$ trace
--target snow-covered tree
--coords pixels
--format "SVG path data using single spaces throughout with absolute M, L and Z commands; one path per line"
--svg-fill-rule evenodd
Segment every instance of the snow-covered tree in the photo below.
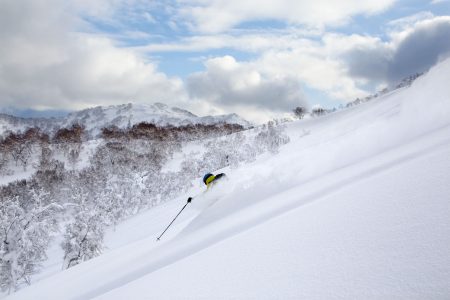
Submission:
M 2 147 L 0 144 L 0 175 L 7 174 L 8 172 L 8 154 L 6 150 L 7 149 L 2 149 Z
M 79 158 L 81 150 L 81 144 L 74 144 L 68 153 L 68 160 L 71 166 L 74 168 L 79 161 L 80 160 Z
M 296 118 L 300 119 L 304 119 L 303 118 L 307 112 L 306 108 L 304 107 L 295 107 L 297 108 L 293 109 L 293 112 Z
M 35 198 L 29 199 L 29 204 L 25 207 L 21 205 L 17 198 L 4 199 L 0 203 L 0 283 L 2 291 L 8 291 L 15 290 L 20 284 L 25 283 L 29 284 L 31 279 L 31 275 L 37 272 L 41 264 L 46 258 L 46 252 L 52 235 L 57 229 L 57 224 L 56 213 L 62 209 L 59 205 L 54 204 L 42 205 L 39 194 L 34 193 Z
M 270 121 L 262 127 L 261 131 L 256 135 L 255 139 L 255 143 L 261 146 L 262 151 L 267 150 L 272 153 L 277 153 L 280 146 L 289 142 L 290 140 L 287 135 L 283 133 L 284 127 L 281 125 L 279 125 L 272 121 Z
M 76 215 L 73 222 L 67 225 L 64 236 L 64 240 L 61 245 L 64 251 L 64 268 L 69 268 L 82 262 L 90 259 L 101 254 L 103 247 L 103 241 L 105 230 L 105 225 L 106 223 L 103 216 L 95 209 L 84 208 L 80 208 L 79 212 Z
M 214 170 L 222 168 L 227 166 L 236 167 L 240 164 L 238 163 L 245 161 L 250 158 L 252 151 L 248 151 L 249 147 L 246 143 L 246 137 L 241 133 L 237 133 L 232 135 L 211 140 L 206 143 L 205 144 L 206 151 L 203 156 L 202 161 L 204 165 L 204 169 L 210 170 Z
M 312 108 L 311 115 L 314 116 L 321 116 L 326 114 L 327 113 L 327 109 L 326 111 L 321 105 L 316 105 Z M 358 98 L 357 100 L 359 100 Z

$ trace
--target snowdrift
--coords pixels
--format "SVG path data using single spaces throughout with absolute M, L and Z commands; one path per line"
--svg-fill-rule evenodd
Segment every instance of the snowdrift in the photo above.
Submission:
M 186 197 L 182 197 L 125 222 L 109 238 L 116 248 L 97 258 L 42 280 L 12 295 L 8 299 L 303 299 L 442 299 L 450 297 L 450 121 L 450 86 L 450 60 L 446 60 L 432 69 L 411 86 L 347 110 L 319 118 L 290 124 L 287 129 L 291 141 L 278 154 L 265 156 L 253 163 L 234 170 L 226 170 L 229 180 L 220 190 L 220 200 L 200 210 L 191 208 L 184 212 L 160 243 L 154 239 L 183 205 Z

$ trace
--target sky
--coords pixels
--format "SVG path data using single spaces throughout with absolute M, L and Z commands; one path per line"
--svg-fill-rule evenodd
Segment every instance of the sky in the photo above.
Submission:
M 426 72 L 429 68 L 450 55 L 450 0 L 379 0 L 375 1 L 343 0 L 339 1 L 329 0 L 146 0 L 0 0 L 0 111 L 23 116 L 50 116 L 100 105 L 114 105 L 126 103 L 152 103 L 159 102 L 189 110 L 198 115 L 237 113 L 248 120 L 258 123 L 289 114 L 296 106 L 333 108 L 396 84 L 404 77 L 419 72 Z

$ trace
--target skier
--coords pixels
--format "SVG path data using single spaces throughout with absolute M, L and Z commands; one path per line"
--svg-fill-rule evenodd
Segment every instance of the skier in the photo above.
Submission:
M 204 183 L 207 187 L 207 191 L 218 182 L 224 178 L 226 178 L 226 176 L 224 173 L 220 173 L 216 175 L 210 174 L 212 173 L 207 173 L 203 178 Z M 161 234 L 157 239 L 158 242 L 164 234 L 169 228 L 181 213 L 186 207 L 188 204 L 192 202 L 193 198 L 194 197 L 188 197 L 187 202 L 175 217 L 172 221 Z
M 227 177 L 226 176 L 225 173 L 220 173 L 216 175 L 210 174 L 212 173 L 208 173 L 203 177 L 203 181 L 206 186 L 207 186 L 207 190 L 208 190 L 218 182 L 222 179 Z M 189 197 L 187 201 L 189 203 L 191 202 L 193 198 L 191 197 Z
M 216 175 L 210 174 L 212 173 L 208 173 L 203 177 L 203 181 L 207 187 L 208 188 L 212 187 L 215 184 L 221 179 L 222 179 L 226 177 L 225 173 L 220 173 Z

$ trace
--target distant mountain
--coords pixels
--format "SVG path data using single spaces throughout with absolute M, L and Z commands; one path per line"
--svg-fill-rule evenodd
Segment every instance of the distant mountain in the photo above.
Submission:
M 45 132 L 53 132 L 59 127 L 61 123 L 61 119 L 51 118 L 28 118 L 16 117 L 11 115 L 0 113 L 0 136 L 2 136 L 5 132 L 9 131 L 16 132 L 24 132 L 27 128 L 31 128 L 35 127 L 39 128 Z
M 181 126 L 199 124 L 207 125 L 224 123 L 241 125 L 245 128 L 249 128 L 252 124 L 235 114 L 199 117 L 186 110 L 175 107 L 170 107 L 162 103 L 148 104 L 128 104 L 104 107 L 100 106 L 71 113 L 66 117 L 62 118 L 21 118 L 12 116 L 5 114 L 0 114 L 0 135 L 7 131 L 19 132 L 31 127 L 37 127 L 48 133 L 52 133 L 59 128 L 67 128 L 75 124 L 83 125 L 92 138 L 98 136 L 103 128 L 113 126 L 120 128 L 127 128 L 139 123 L 144 122 L 151 123 L 161 127 L 170 125 L 175 126 Z

